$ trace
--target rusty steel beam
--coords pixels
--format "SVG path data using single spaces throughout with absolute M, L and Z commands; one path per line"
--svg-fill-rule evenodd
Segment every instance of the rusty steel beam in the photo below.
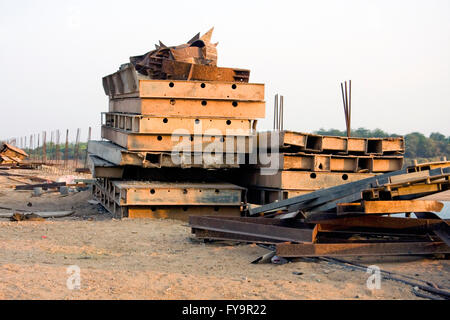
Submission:
M 389 186 L 393 177 L 404 175 L 412 171 L 415 167 L 408 167 L 408 168 L 348 183 L 320 190 L 304 195 L 276 202 L 256 208 L 250 209 L 250 215 L 256 215 L 283 209 L 292 211 L 301 210 L 305 212 L 322 211 L 336 208 L 336 203 L 361 201 L 364 191 L 383 186 Z M 440 167 L 426 171 L 429 179 L 434 179 L 450 175 L 450 161 Z M 422 179 L 425 177 L 419 177 Z
M 346 155 L 322 154 L 300 153 L 279 153 L 279 168 L 283 170 L 297 170 L 330 172 L 387 172 L 399 170 L 403 167 L 403 156 L 368 156 Z M 255 167 L 261 168 L 270 166 L 268 165 L 259 164 Z
M 169 99 L 157 98 L 133 98 L 131 99 L 113 99 L 109 101 L 109 111 L 114 112 L 131 113 L 161 117 L 191 117 L 194 115 L 198 117 L 211 118 L 248 119 L 265 118 L 265 101 L 240 101 L 236 100 L 232 101 L 222 100 L 192 99 L 173 98 Z
M 244 101 L 264 101 L 264 84 L 241 83 L 214 81 L 192 81 L 164 80 L 139 80 L 139 97 L 144 98 L 197 99 L 204 99 Z
M 433 225 L 440 224 L 441 220 L 431 219 L 422 219 L 393 217 L 377 216 L 358 216 L 354 217 L 334 218 L 323 219 L 313 217 L 307 220 L 308 223 L 319 224 L 319 231 L 322 229 L 328 230 L 334 228 L 346 229 L 355 227 L 385 229 L 414 229 L 426 231 L 431 231 Z
M 276 254 L 281 257 L 327 257 L 350 256 L 385 256 L 408 255 L 421 255 L 442 253 L 440 254 L 450 253 L 450 247 L 442 242 L 403 242 L 399 243 L 348 243 L 316 244 L 292 244 L 284 243 L 276 245 Z
M 271 188 L 288 189 L 307 189 L 307 190 L 331 187 L 368 178 L 374 175 L 370 173 L 351 173 L 329 172 L 317 172 L 295 171 L 279 171 L 272 175 L 262 175 L 259 170 L 253 171 L 249 170 L 242 174 L 242 184 L 251 186 L 255 186 Z
M 295 147 L 301 150 L 317 152 L 336 152 L 362 154 L 370 155 L 397 154 L 403 154 L 405 150 L 404 139 L 403 137 L 395 138 L 367 138 L 345 137 L 325 136 L 314 134 L 304 133 L 284 130 L 286 131 L 279 132 L 278 140 L 274 146 L 275 147 L 284 148 Z M 274 133 L 269 131 L 259 133 L 259 139 L 266 139 L 266 141 L 271 141 L 271 137 Z
M 200 229 L 221 232 L 231 234 L 235 234 L 255 237 L 269 241 L 275 240 L 280 241 L 290 241 L 304 243 L 314 243 L 317 232 L 315 227 L 296 228 L 286 227 L 268 224 L 258 223 L 250 220 L 246 221 L 242 219 L 234 220 L 223 218 L 190 216 L 189 221 L 189 226 L 194 229 Z
M 337 214 L 340 215 L 360 213 L 361 214 L 390 214 L 401 213 L 422 212 L 426 212 L 430 211 L 435 212 L 440 212 L 444 206 L 441 202 L 430 200 L 393 200 L 391 201 L 363 201 L 360 203 L 341 203 L 337 204 Z
M 206 134 L 217 131 L 223 134 L 244 135 L 252 135 L 252 121 L 243 119 L 212 119 L 197 117 L 199 118 L 158 117 L 116 113 L 102 113 L 102 125 L 112 128 L 123 130 L 127 132 L 138 133 L 174 134 L 178 130 L 182 130 L 190 134 Z
M 146 181 L 112 181 L 112 185 L 114 189 L 115 201 L 120 205 L 136 206 L 137 205 L 200 205 L 223 206 L 240 206 L 243 200 L 242 195 L 245 189 L 235 185 L 224 183 L 219 184 L 209 183 L 186 183 Z
M 142 134 L 130 133 L 120 130 L 102 126 L 101 131 L 101 137 L 111 141 L 131 151 L 152 151 L 171 152 L 177 150 L 181 152 L 204 152 L 209 151 L 214 153 L 214 149 L 226 153 L 250 153 L 253 148 L 257 144 L 253 143 L 254 136 L 220 136 L 216 137 L 212 136 L 189 136 L 161 134 Z

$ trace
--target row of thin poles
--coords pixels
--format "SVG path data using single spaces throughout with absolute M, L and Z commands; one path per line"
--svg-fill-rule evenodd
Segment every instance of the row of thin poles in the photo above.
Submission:
M 273 129 L 275 130 L 282 131 L 284 128 L 284 97 L 281 95 L 276 94 L 275 96 L 274 107 L 274 118 Z
M 340 84 L 341 86 L 341 90 L 343 102 L 344 111 L 346 126 L 347 133 L 347 137 L 351 137 L 351 81 L 350 79 L 347 87 L 347 81 L 344 81 L 346 82 Z
M 73 161 L 69 161 L 69 129 L 66 129 L 65 136 L 65 144 L 61 143 L 62 134 L 60 130 L 50 131 L 50 139 L 48 142 L 47 130 L 39 134 L 8 139 L 6 142 L 24 150 L 29 154 L 29 159 L 35 162 L 39 162 L 45 164 L 50 164 L 61 165 L 65 168 L 78 168 L 80 160 L 85 168 L 87 167 L 87 148 L 82 156 L 80 146 L 80 140 L 81 130 L 79 127 L 76 131 L 76 135 L 73 155 Z M 89 127 L 87 137 L 87 142 L 91 139 L 92 127 Z

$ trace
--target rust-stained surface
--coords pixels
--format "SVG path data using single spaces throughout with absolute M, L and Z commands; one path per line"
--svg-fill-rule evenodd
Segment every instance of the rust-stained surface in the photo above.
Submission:
M 3 143 L 0 148 L 0 163 L 5 164 L 15 164 L 19 163 L 23 160 L 28 157 L 27 153 L 21 149 L 9 144 L 5 143 Z
M 172 134 L 178 132 L 182 132 L 190 134 L 207 134 L 213 132 L 219 132 L 223 134 L 236 135 L 252 135 L 253 121 L 245 119 L 222 119 L 194 118 L 160 117 L 115 113 L 103 113 L 103 121 L 102 125 L 112 128 L 119 129 L 129 132 L 136 133 L 152 133 L 156 132 L 162 134 Z
M 261 101 L 238 101 L 216 100 L 188 99 L 172 98 L 174 99 L 148 98 L 131 98 L 129 99 L 118 99 L 110 100 L 109 105 L 109 112 L 116 112 L 140 114 L 148 116 L 165 117 L 191 117 L 193 116 L 211 118 L 255 119 L 261 118 L 265 118 L 265 102 Z
M 360 203 L 339 203 L 337 206 L 337 214 L 348 214 L 358 212 L 358 213 L 373 214 L 407 213 L 416 212 L 440 212 L 444 206 L 442 202 L 430 200 L 386 200 L 382 201 L 363 201 Z
M 131 151 L 158 151 L 167 152 L 178 151 L 183 152 L 212 151 L 221 149 L 225 153 L 249 153 L 255 145 L 253 142 L 253 136 L 200 136 L 180 135 L 160 134 L 142 134 L 128 133 L 122 130 L 114 129 L 104 126 L 101 127 L 101 137 L 111 141 Z
M 378 256 L 422 254 L 450 253 L 450 247 L 442 242 L 417 242 L 397 243 L 344 243 L 322 244 L 277 244 L 276 255 L 283 257 L 309 257 L 328 256 L 332 257 L 337 256 Z
M 370 173 L 351 173 L 329 172 L 318 172 L 296 171 L 279 171 L 273 175 L 262 175 L 259 170 L 252 171 L 248 170 L 242 175 L 242 182 L 250 186 L 254 186 L 285 189 L 315 189 L 326 188 L 371 177 L 374 175 Z
M 244 188 L 229 184 L 191 183 L 173 183 L 150 181 L 152 182 L 124 181 L 117 181 L 112 184 L 119 194 L 118 205 L 210 205 L 233 206 L 238 206 L 242 204 L 242 193 Z

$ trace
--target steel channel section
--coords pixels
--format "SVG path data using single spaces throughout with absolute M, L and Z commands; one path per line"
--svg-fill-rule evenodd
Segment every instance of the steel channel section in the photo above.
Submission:
M 131 99 L 118 99 L 110 100 L 109 105 L 109 111 L 114 112 L 131 113 L 149 116 L 166 117 L 191 117 L 194 115 L 198 117 L 209 118 L 249 119 L 253 120 L 265 117 L 265 102 L 253 101 L 237 101 L 215 100 L 175 99 L 148 99 L 150 98 L 140 99 L 135 98 Z
M 127 114 L 111 113 L 105 113 L 105 123 L 101 124 L 108 127 L 123 130 L 127 132 L 140 133 L 172 134 L 177 132 L 177 130 L 182 130 L 190 134 L 207 134 L 213 130 L 218 130 L 223 135 L 227 134 L 238 135 L 252 135 L 252 121 L 241 119 L 221 119 L 187 118 L 153 117 Z
M 254 236 L 262 239 L 299 242 L 304 243 L 310 243 L 314 241 L 316 232 L 315 229 L 306 229 L 283 227 L 264 224 L 213 218 L 211 217 L 197 217 L 193 216 L 189 219 L 191 228 L 208 230 L 248 236 Z
M 404 242 L 402 243 L 349 243 L 343 244 L 339 243 L 327 244 L 278 244 L 276 250 L 276 254 L 281 257 L 318 257 L 325 256 L 329 257 L 338 256 L 370 256 L 415 255 L 443 253 L 450 253 L 450 247 L 441 242 Z
M 408 174 L 410 168 L 406 168 L 404 169 L 388 173 L 365 179 L 320 190 L 304 195 L 284 200 L 269 204 L 249 210 L 251 215 L 261 214 L 262 213 L 292 206 L 296 206 L 296 209 L 308 210 L 319 206 L 331 201 L 334 206 L 338 202 L 353 202 L 361 199 L 363 191 L 389 184 L 391 177 Z M 430 177 L 435 176 L 441 176 L 446 174 L 450 174 L 450 167 L 441 167 L 427 171 Z
M 224 153 L 250 153 L 256 145 L 253 141 L 254 136 L 197 136 L 181 135 L 155 134 L 142 134 L 130 133 L 120 130 L 102 126 L 101 131 L 101 137 L 111 141 L 131 151 L 150 151 L 171 152 L 175 150 L 182 152 L 188 150 L 191 152 L 201 151 L 200 152 L 220 150 Z

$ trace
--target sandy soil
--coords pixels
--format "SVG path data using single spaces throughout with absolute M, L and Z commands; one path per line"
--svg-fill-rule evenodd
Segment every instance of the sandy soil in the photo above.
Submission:
M 97 206 L 87 202 L 91 197 L 89 192 L 70 193 L 67 197 L 56 193 L 48 193 L 38 197 L 31 197 L 32 191 L 17 192 L 9 187 L 16 183 L 0 175 L 0 206 L 17 209 L 50 210 L 76 210 L 75 216 L 38 222 L 34 221 L 12 222 L 0 218 L 0 299 L 420 299 L 413 294 L 411 286 L 388 280 L 382 280 L 380 290 L 368 290 L 366 284 L 369 274 L 359 271 L 354 271 L 319 260 L 302 260 L 282 265 L 266 264 L 250 264 L 250 262 L 268 251 L 255 245 L 238 245 L 227 243 L 203 243 L 191 238 L 190 230 L 183 222 L 171 220 L 114 220 Z M 432 281 L 443 287 L 450 287 L 450 261 L 419 257 L 396 258 L 384 259 L 354 259 L 359 263 L 367 265 L 375 264 L 383 269 L 407 274 L 418 279 Z M 79 290 L 69 290 L 66 283 L 69 276 L 66 269 L 73 264 L 80 267 L 81 286 Z M 15 174 L 38 174 L 27 170 L 14 170 Z M 31 201 L 32 207 L 26 206 Z

